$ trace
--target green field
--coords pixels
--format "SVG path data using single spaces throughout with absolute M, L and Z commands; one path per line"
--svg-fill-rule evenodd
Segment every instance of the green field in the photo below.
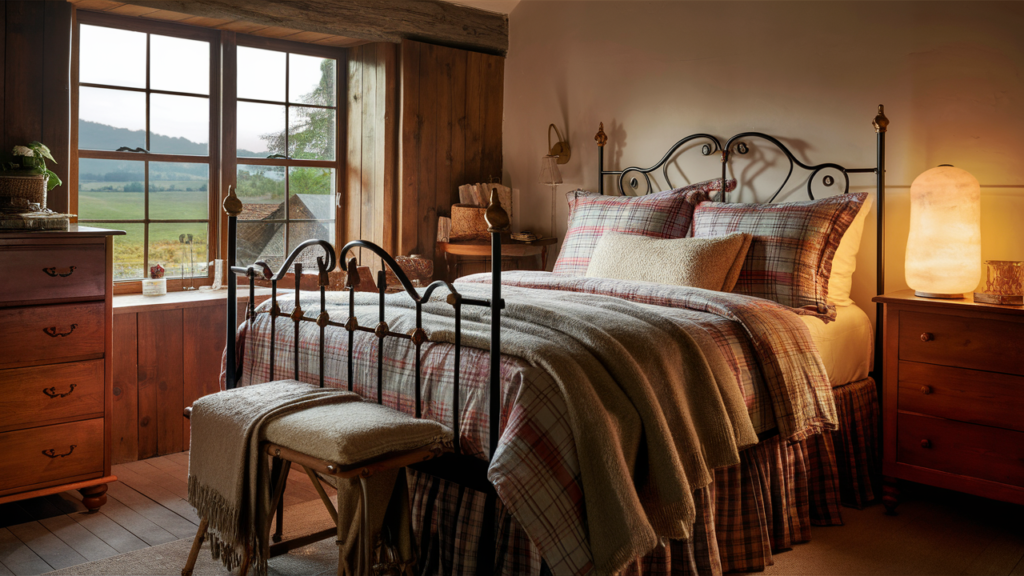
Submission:
M 115 237 L 115 280 L 130 279 L 144 277 L 143 262 L 144 224 L 111 223 L 110 220 L 144 219 L 144 193 L 99 191 L 82 188 L 79 194 L 79 216 L 83 224 L 126 231 L 128 235 Z M 193 235 L 193 249 L 197 275 L 206 275 L 198 264 L 208 262 L 207 238 L 208 234 L 206 222 L 195 223 L 151 223 L 149 227 L 150 255 L 150 265 L 159 264 L 165 268 L 167 277 L 176 278 L 181 276 L 181 264 L 188 261 L 188 247 L 185 246 L 184 261 L 179 236 L 184 233 Z M 150 219 L 206 220 L 208 216 L 207 192 L 150 192 Z M 101 182 L 104 187 L 117 183 Z

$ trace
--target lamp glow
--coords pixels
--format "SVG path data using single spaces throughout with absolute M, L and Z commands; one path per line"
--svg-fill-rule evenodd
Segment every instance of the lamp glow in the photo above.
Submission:
M 910 228 L 905 260 L 906 280 L 917 296 L 936 298 L 962 298 L 965 292 L 971 292 L 977 287 L 981 275 L 980 186 L 978 180 L 966 171 L 947 164 L 925 171 L 912 182 L 910 194 L 911 201 Z

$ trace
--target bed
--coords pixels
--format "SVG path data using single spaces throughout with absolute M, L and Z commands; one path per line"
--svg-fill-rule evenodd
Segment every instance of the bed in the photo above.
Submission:
M 349 278 L 348 292 L 297 292 L 279 297 L 277 283 L 301 253 L 332 250 L 329 244 L 310 241 L 296 249 L 276 274 L 261 262 L 231 269 L 237 274 L 270 279 L 274 296 L 259 308 L 251 308 L 237 338 L 232 332 L 225 356 L 225 387 L 241 386 L 288 377 L 332 387 L 343 387 L 407 413 L 451 424 L 456 433 L 455 455 L 409 469 L 414 529 L 422 573 L 582 574 L 607 572 L 606 550 L 595 549 L 594 520 L 607 504 L 586 500 L 584 485 L 594 487 L 585 439 L 581 437 L 562 379 L 540 359 L 500 354 L 502 343 L 515 345 L 514 322 L 534 323 L 524 303 L 549 298 L 555 306 L 603 302 L 617 312 L 620 300 L 639 310 L 654 307 L 670 326 L 684 326 L 707 354 L 721 363 L 719 380 L 737 386 L 757 444 L 738 449 L 738 462 L 710 466 L 710 478 L 692 492 L 692 524 L 683 538 L 659 538 L 658 544 L 617 567 L 627 574 L 715 573 L 760 570 L 771 564 L 772 553 L 809 539 L 809 525 L 841 525 L 840 501 L 859 507 L 874 498 L 878 477 L 876 453 L 877 389 L 869 374 L 875 348 L 867 315 L 854 305 L 830 307 L 827 314 L 794 313 L 792 308 L 757 297 L 637 282 L 538 272 L 494 272 L 415 290 L 404 277 L 404 294 L 356 294 L 357 279 Z M 807 193 L 821 171 L 833 170 L 846 180 L 842 192 L 849 191 L 849 174 L 874 173 L 880 219 L 883 205 L 885 117 L 876 117 L 878 162 L 875 168 L 848 169 L 836 164 L 804 165 L 778 140 L 762 133 L 742 133 L 723 143 L 702 133 L 679 140 L 653 167 L 606 171 L 603 166 L 603 130 L 598 133 L 601 196 L 607 176 L 616 176 L 620 191 L 629 172 L 647 178 L 685 145 L 704 139 L 702 154 L 723 156 L 719 200 L 724 199 L 729 155 L 745 155 L 754 139 L 780 148 L 793 166 L 809 171 Z M 398 266 L 384 250 L 359 240 L 340 250 L 337 260 L 350 271 L 346 258 L 355 247 L 371 251 L 398 273 Z M 229 282 L 229 326 L 235 326 L 234 285 Z M 332 258 L 320 258 L 318 273 L 324 278 Z M 229 253 L 234 246 L 233 219 L 229 219 Z M 500 241 L 496 241 L 494 259 L 500 262 Z M 825 175 L 825 186 L 836 184 L 833 176 Z M 489 341 L 473 335 L 489 330 Z

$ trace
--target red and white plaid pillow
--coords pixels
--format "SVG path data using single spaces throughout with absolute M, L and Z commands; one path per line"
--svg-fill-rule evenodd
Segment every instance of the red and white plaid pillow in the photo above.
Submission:
M 709 194 L 721 190 L 722 181 L 718 179 L 705 181 L 677 189 L 641 196 L 577 195 L 569 201 L 570 215 L 569 227 L 553 271 L 557 273 L 585 276 L 590 259 L 600 238 L 607 232 L 613 232 L 660 238 L 680 238 L 686 235 L 690 227 L 695 206 L 708 199 Z M 726 180 L 726 191 L 734 190 L 736 184 L 735 180 Z
M 835 307 L 827 304 L 828 284 L 834 255 L 842 237 L 853 221 L 867 195 L 862 193 L 840 195 L 813 201 L 776 204 L 739 204 L 706 202 L 696 207 L 693 225 L 694 237 L 701 238 L 721 236 L 737 232 L 752 233 L 753 239 L 733 292 L 769 299 L 796 309 L 801 313 L 816 315 L 830 320 L 835 318 Z

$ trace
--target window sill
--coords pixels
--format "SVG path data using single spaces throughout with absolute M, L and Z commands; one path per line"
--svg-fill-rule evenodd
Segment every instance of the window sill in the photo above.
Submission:
M 113 315 L 164 310 L 214 306 L 226 306 L 227 288 L 214 291 L 186 291 L 170 292 L 161 296 L 144 296 L 140 294 L 113 295 Z M 260 303 L 270 297 L 271 290 L 267 288 L 256 288 L 256 302 Z M 249 291 L 240 287 L 237 294 L 239 302 L 248 301 Z

